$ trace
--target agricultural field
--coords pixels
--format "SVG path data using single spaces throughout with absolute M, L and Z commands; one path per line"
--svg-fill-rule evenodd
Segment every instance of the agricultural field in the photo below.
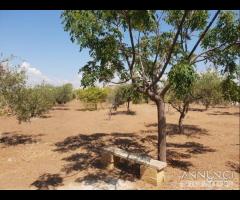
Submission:
M 44 10 L 36 11 L 22 10 L 0 10 L 1 43 L 0 60 L 0 189 L 51 190 L 147 190 L 239 190 L 240 182 L 240 106 L 240 40 L 239 12 L 235 10 Z
M 110 172 L 102 168 L 99 158 L 99 149 L 104 145 L 111 144 L 133 152 L 139 152 L 147 154 L 154 158 L 157 158 L 157 141 L 156 112 L 155 105 L 151 103 L 131 105 L 132 113 L 127 115 L 125 104 L 112 114 L 110 121 L 108 115 L 108 109 L 104 108 L 93 111 L 85 110 L 79 101 L 73 100 L 65 105 L 55 106 L 51 111 L 40 118 L 33 118 L 31 122 L 19 124 L 15 117 L 0 117 L 0 164 L 0 189 L 7 189 L 124 189 L 239 189 L 239 107 L 231 106 L 210 108 L 206 111 L 202 105 L 192 105 L 185 121 L 185 130 L 183 134 L 178 134 L 176 130 L 179 114 L 172 108 L 166 105 L 167 125 L 167 156 L 166 181 L 159 187 L 155 187 L 140 180 L 137 173 L 136 166 L 116 168 Z M 225 185 L 220 182 L 211 185 L 201 184 L 201 178 L 197 178 L 198 185 L 191 185 L 184 175 L 196 172 L 214 171 L 231 173 L 230 181 Z

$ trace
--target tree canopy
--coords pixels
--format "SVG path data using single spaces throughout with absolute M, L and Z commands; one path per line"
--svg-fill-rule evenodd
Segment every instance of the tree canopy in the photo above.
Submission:
M 217 11 L 211 19 L 210 12 L 202 10 L 182 11 L 128 10 L 117 10 L 119 11 L 103 10 L 76 11 L 64 11 L 62 14 L 64 29 L 70 33 L 71 40 L 78 43 L 81 51 L 84 48 L 88 48 L 92 59 L 84 66 L 79 70 L 84 74 L 81 82 L 83 86 L 93 86 L 97 81 L 104 82 L 111 82 L 114 77 L 118 76 L 121 82 L 126 82 L 130 80 L 143 90 L 151 94 L 155 87 L 155 83 L 158 82 L 165 72 L 167 67 L 175 65 L 183 61 L 188 62 L 192 65 L 201 61 L 211 62 L 216 66 L 222 67 L 223 72 L 233 72 L 236 68 L 236 60 L 239 53 L 239 21 L 236 17 L 234 12 L 228 11 Z M 190 43 L 192 39 L 197 36 L 196 45 L 191 49 Z M 201 48 L 201 53 L 194 54 L 198 44 Z M 171 27 L 167 30 L 162 28 L 167 25 Z
M 158 116 L 158 159 L 166 162 L 166 123 L 164 107 L 164 97 L 169 88 L 173 85 L 184 91 L 184 87 L 189 85 L 192 79 L 194 66 L 198 63 L 204 62 L 212 64 L 223 73 L 231 74 L 235 72 L 237 67 L 237 59 L 240 53 L 239 43 L 240 27 L 239 20 L 234 12 L 230 11 L 182 10 L 165 10 L 163 11 L 151 10 L 68 10 L 61 13 L 62 20 L 64 26 L 64 30 L 69 32 L 71 40 L 79 45 L 81 50 L 85 48 L 89 50 L 89 54 L 91 59 L 85 66 L 81 66 L 79 71 L 82 75 L 81 84 L 83 87 L 94 86 L 97 81 L 102 82 L 113 82 L 114 78 L 118 77 L 118 83 L 122 83 L 131 82 L 137 90 L 148 95 L 148 97 L 156 103 Z M 178 70 L 182 76 L 187 78 L 178 82 L 180 79 L 173 74 L 177 66 L 181 66 L 185 69 Z M 171 79 L 164 84 L 163 83 L 165 75 Z

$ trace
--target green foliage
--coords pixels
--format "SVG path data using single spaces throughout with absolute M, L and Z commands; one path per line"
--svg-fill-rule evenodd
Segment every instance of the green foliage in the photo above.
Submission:
M 25 87 L 25 81 L 26 77 L 24 72 L 18 72 L 20 71 L 16 68 L 10 68 L 8 65 L 4 66 L 2 60 L 0 63 L 0 110 L 1 114 L 5 114 L 4 110 L 8 110 L 9 108 L 9 103 L 14 100 L 16 96 L 19 92 L 21 89 Z
M 77 98 L 87 106 L 90 105 L 90 106 L 94 106 L 94 109 L 97 109 L 97 104 L 105 102 L 109 91 L 109 89 L 107 88 L 90 87 L 88 88 L 78 90 L 77 94 Z
M 212 106 L 222 103 L 223 99 L 223 97 L 221 87 L 221 83 L 222 79 L 221 78 L 216 71 L 212 71 L 208 70 L 207 72 L 201 74 L 200 77 L 199 81 L 197 82 L 195 91 L 201 98 L 201 100 L 200 101 L 206 106 L 206 110 L 211 104 Z
M 191 103 L 199 98 L 198 95 L 195 90 L 196 89 L 195 87 L 198 80 L 198 77 L 193 67 L 193 66 L 190 65 L 186 63 L 181 63 L 181 64 L 174 66 L 170 73 L 169 74 L 169 80 L 168 80 L 171 86 L 167 93 L 165 97 L 165 101 L 169 103 L 176 111 L 180 113 L 179 122 L 179 133 L 183 133 L 184 132 L 183 125 L 183 120 L 185 117 L 188 111 L 190 103 Z
M 28 121 L 33 117 L 41 116 L 42 114 L 46 113 L 49 109 L 53 107 L 55 103 L 55 96 L 51 87 L 43 85 L 39 85 L 32 88 L 23 88 L 19 90 L 17 94 L 13 96 L 13 99 L 9 100 L 9 106 L 13 111 L 19 121 Z
M 84 66 L 80 70 L 83 76 L 81 81 L 82 87 L 94 86 L 97 81 L 102 82 L 109 82 L 117 75 L 121 81 L 126 81 L 132 78 L 130 73 L 128 60 L 135 60 L 134 71 L 135 82 L 141 86 L 143 82 L 143 71 L 148 80 L 154 80 L 158 67 L 163 65 L 162 61 L 166 60 L 167 56 L 175 34 L 172 30 L 177 30 L 184 14 L 183 10 L 160 11 L 152 10 L 89 10 L 85 11 L 81 10 L 68 10 L 62 12 L 62 22 L 64 26 L 64 30 L 69 32 L 72 42 L 76 42 L 80 46 L 80 50 L 87 48 L 92 59 Z M 213 63 L 215 66 L 219 66 L 223 71 L 232 73 L 236 67 L 236 61 L 240 52 L 237 42 L 239 37 L 239 21 L 234 13 L 230 11 L 221 11 L 215 22 L 200 43 L 202 50 L 207 52 L 200 56 L 204 61 Z M 188 42 L 196 36 L 199 38 L 201 34 L 206 28 L 212 15 L 206 10 L 190 10 L 187 14 L 172 54 L 169 64 L 172 66 L 177 65 L 187 58 L 191 50 Z M 171 28 L 169 30 L 159 31 L 164 24 L 168 24 Z M 131 42 L 125 41 L 131 41 L 130 32 L 134 36 L 133 41 L 135 44 L 135 53 Z M 141 66 L 139 57 L 136 52 L 141 52 L 143 68 Z M 139 34 L 139 40 L 135 39 Z M 161 65 L 157 64 L 159 60 Z M 155 63 L 155 58 L 158 58 Z
M 237 67 L 237 62 L 235 62 L 239 59 L 240 53 L 239 42 L 238 45 L 235 45 L 229 46 L 239 40 L 240 34 L 240 22 L 239 17 L 236 21 L 236 13 L 235 13 L 231 11 L 221 11 L 220 15 L 215 27 L 208 31 L 201 44 L 201 47 L 206 50 L 213 49 L 213 50 L 207 52 L 207 53 L 208 54 L 204 55 L 209 57 L 208 61 L 212 62 L 215 66 L 222 67 L 222 72 L 225 73 L 233 73 L 235 72 Z M 218 46 L 222 46 L 221 48 L 217 48 L 215 47 L 220 47 Z M 228 45 L 223 45 L 226 44 Z
M 178 100 L 182 100 L 187 97 L 185 96 L 190 94 L 192 89 L 193 85 L 197 78 L 197 75 L 195 71 L 193 66 L 187 63 L 181 63 L 179 64 L 174 66 L 172 70 L 170 72 L 168 76 L 169 83 L 171 84 L 171 87 L 174 92 L 175 95 L 174 95 Z
M 231 79 L 231 78 L 228 77 L 224 79 L 221 84 L 221 87 L 224 99 L 229 102 L 240 102 L 240 87 L 236 82 Z
M 143 95 L 137 91 L 136 90 L 132 85 L 128 84 L 124 85 L 122 85 L 117 87 L 109 94 L 108 98 L 108 102 L 112 105 L 113 105 L 114 109 L 116 109 L 121 105 L 125 103 L 128 103 L 128 111 L 130 110 L 129 105 L 131 101 L 134 103 L 139 103 L 142 101 Z
M 30 121 L 30 118 L 40 116 L 48 111 L 56 102 L 61 103 L 65 103 L 72 99 L 72 84 L 66 84 L 60 87 L 56 87 L 49 85 L 43 85 L 45 84 L 35 86 L 30 88 L 26 86 L 26 77 L 24 72 L 18 69 L 10 68 L 9 66 L 3 67 L 2 63 L 0 63 L 0 109 L 6 109 L 10 110 L 12 114 L 16 116 L 19 122 L 24 121 Z
M 73 98 L 73 88 L 72 84 L 68 83 L 70 84 L 65 84 L 61 86 L 55 88 L 55 94 L 56 102 L 59 104 L 64 104 L 72 100 Z

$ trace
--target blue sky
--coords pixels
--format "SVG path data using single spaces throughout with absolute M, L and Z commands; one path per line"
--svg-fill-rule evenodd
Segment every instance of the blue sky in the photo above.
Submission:
M 78 71 L 80 66 L 87 62 L 88 58 L 88 53 L 85 49 L 80 55 L 79 51 L 79 47 L 71 42 L 70 39 L 69 34 L 63 30 L 63 26 L 61 23 L 60 15 L 61 11 L 53 10 L 55 11 L 0 11 L 0 25 L 1 29 L 0 44 L 0 53 L 3 53 L 3 56 L 6 57 L 12 54 L 17 57 L 18 62 L 22 62 L 21 58 L 31 65 L 30 66 L 39 70 L 43 74 L 51 79 L 70 81 L 74 82 L 75 86 L 79 85 Z
M 45 77 L 50 83 L 57 84 L 61 84 L 65 82 L 72 82 L 75 87 L 80 87 L 80 78 L 78 75 L 79 68 L 85 64 L 89 59 L 88 50 L 83 50 L 80 54 L 78 46 L 70 41 L 69 33 L 64 31 L 60 16 L 61 11 L 56 10 L 40 11 L 36 10 L 30 11 L 17 11 L 11 10 L 13 11 L 0 11 L 0 25 L 1 29 L 0 38 L 0 51 L 3 55 L 3 57 L 7 57 L 12 54 L 18 57 L 13 60 L 17 60 L 16 62 L 21 63 L 24 61 L 24 67 L 28 69 L 33 74 L 41 78 Z M 203 66 L 199 68 L 203 70 Z M 35 80 L 39 82 L 39 79 Z

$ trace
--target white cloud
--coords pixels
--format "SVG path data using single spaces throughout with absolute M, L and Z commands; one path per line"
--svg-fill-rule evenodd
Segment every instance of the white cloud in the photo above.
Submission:
M 20 69 L 26 71 L 26 73 L 31 74 L 36 76 L 40 76 L 41 78 L 42 74 L 38 69 L 37 69 L 33 67 L 31 67 L 30 63 L 29 63 L 25 61 L 21 64 L 20 68 L 22 68 Z
M 44 74 L 38 69 L 35 67 L 34 67 L 29 63 L 25 61 L 20 65 L 20 70 L 24 70 L 28 78 L 27 84 L 34 86 L 35 85 L 40 84 L 43 82 L 48 83 L 55 86 L 62 85 L 67 83 L 71 83 L 75 89 L 80 87 L 80 81 L 82 77 L 82 75 L 80 74 L 76 74 L 73 78 L 72 80 L 62 79 L 64 80 L 54 77 L 49 77 Z
M 20 65 L 20 70 L 26 71 L 25 72 L 27 76 L 28 80 L 29 81 L 27 81 L 29 85 L 33 85 L 42 84 L 40 83 L 45 82 L 47 83 L 54 84 L 55 86 L 56 82 L 45 75 L 38 69 L 34 67 L 29 63 L 25 61 Z

